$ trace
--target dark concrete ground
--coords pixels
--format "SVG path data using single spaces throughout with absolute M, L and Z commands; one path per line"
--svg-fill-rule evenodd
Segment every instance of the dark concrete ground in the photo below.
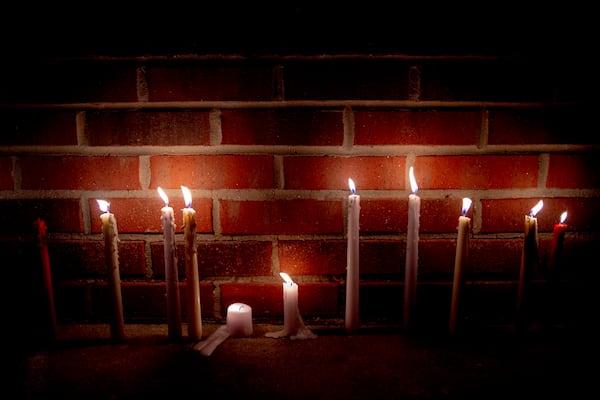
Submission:
M 255 323 L 252 337 L 228 338 L 207 357 L 192 349 L 194 343 L 187 341 L 185 326 L 183 341 L 168 341 L 167 325 L 155 324 L 125 325 L 126 340 L 117 343 L 111 340 L 108 325 L 60 325 L 56 337 L 49 345 L 10 359 L 14 375 L 8 375 L 14 385 L 12 398 L 109 399 L 175 398 L 189 394 L 194 399 L 224 397 L 240 399 L 437 399 L 499 399 L 549 396 L 571 398 L 585 398 L 590 393 L 596 379 L 595 336 L 565 329 L 533 329 L 518 334 L 506 327 L 490 327 L 456 335 L 440 334 L 410 334 L 388 328 L 364 327 L 356 334 L 348 334 L 337 325 L 307 326 L 318 338 L 299 340 L 266 338 L 264 333 L 282 329 L 279 325 Z M 203 327 L 205 339 L 221 325 L 205 323 Z

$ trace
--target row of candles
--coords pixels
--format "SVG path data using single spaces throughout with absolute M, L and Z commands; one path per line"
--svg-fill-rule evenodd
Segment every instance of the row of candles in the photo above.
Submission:
M 202 340 L 202 330 L 198 264 L 196 242 L 196 222 L 190 189 L 181 185 L 185 204 L 183 211 L 186 277 L 186 307 L 188 319 L 188 335 L 191 340 L 198 341 Z M 345 316 L 345 330 L 350 333 L 360 329 L 359 306 L 359 231 L 360 197 L 356 192 L 355 182 L 349 179 L 347 249 Z M 161 218 L 164 234 L 164 250 L 168 331 L 169 337 L 174 340 L 182 338 L 182 323 L 175 240 L 175 228 L 173 208 L 169 206 L 169 200 L 163 189 L 158 187 L 158 193 L 166 204 L 161 210 Z M 418 189 L 413 167 L 409 167 L 409 178 L 412 192 L 409 196 L 403 312 L 403 328 L 409 331 L 415 308 L 418 265 L 419 223 L 421 200 L 417 193 Z M 120 285 L 118 252 L 117 248 L 118 238 L 116 219 L 110 211 L 110 204 L 104 200 L 97 200 L 101 210 L 102 230 L 105 243 L 105 251 L 113 308 L 111 324 L 111 336 L 118 340 L 124 338 L 124 323 Z M 471 199 L 464 198 L 459 218 L 449 323 L 449 330 L 452 334 L 456 329 L 464 266 L 467 257 L 471 219 L 466 216 L 471 206 Z M 527 287 L 537 255 L 537 214 L 543 206 L 542 200 L 525 217 L 525 236 L 520 269 L 517 302 L 517 321 L 523 320 Z M 286 273 L 282 273 L 284 301 L 284 328 L 280 331 L 268 333 L 267 337 L 315 338 L 314 334 L 304 326 L 298 307 L 298 286 Z M 565 221 L 567 213 L 563 212 L 560 223 L 555 224 L 552 240 L 551 263 L 558 257 L 567 227 Z M 251 307 L 244 305 L 232 314 L 231 318 L 240 318 L 247 322 Z

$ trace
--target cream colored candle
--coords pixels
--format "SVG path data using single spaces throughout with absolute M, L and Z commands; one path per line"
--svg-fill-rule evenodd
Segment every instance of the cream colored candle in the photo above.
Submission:
M 470 225 L 471 219 L 466 216 L 471 205 L 472 201 L 468 198 L 463 198 L 462 209 L 462 213 L 458 221 L 458 232 L 456 248 L 452 294 L 449 324 L 449 331 L 451 334 L 455 332 L 456 328 L 456 320 L 458 313 L 460 298 L 460 293 L 463 282 L 463 273 L 465 261 L 468 254 Z
M 538 261 L 538 225 L 536 216 L 543 206 L 543 202 L 541 199 L 530 211 L 530 215 L 525 215 L 524 228 L 524 237 L 519 277 L 517 298 L 516 317 L 517 328 L 523 328 L 526 323 L 527 317 L 526 313 L 527 309 L 526 301 L 533 272 Z
M 169 206 L 169 201 L 167 195 L 161 187 L 158 187 L 159 194 L 165 203 L 165 205 L 161 210 L 161 219 L 164 235 L 164 251 L 165 271 L 166 289 L 167 311 L 168 335 L 171 340 L 180 340 L 182 336 L 182 327 L 180 297 L 178 276 L 176 247 L 175 236 L 175 228 L 173 208 Z
M 275 332 L 269 332 L 265 334 L 266 337 L 279 338 L 288 336 L 292 339 L 312 339 L 317 337 L 313 332 L 306 328 L 301 317 L 298 304 L 298 285 L 290 278 L 288 274 L 283 272 L 279 275 L 284 279 L 283 288 L 283 297 L 284 325 L 283 329 Z
M 417 279 L 418 267 L 418 253 L 419 231 L 420 206 L 421 202 L 420 197 L 416 195 L 418 189 L 412 165 L 409 170 L 409 176 L 412 192 L 409 196 L 408 209 L 408 218 L 407 235 L 405 272 L 403 325 L 405 330 L 410 328 L 412 321 L 416 300 Z
M 110 326 L 111 336 L 113 340 L 121 340 L 125 338 L 124 329 L 124 317 L 123 310 L 119 267 L 118 246 L 118 233 L 115 215 L 110 212 L 110 203 L 104 200 L 97 200 L 100 209 L 103 213 L 101 214 L 102 230 L 105 243 L 105 256 L 108 280 L 112 303 L 112 316 Z
M 360 196 L 355 193 L 356 189 L 353 180 L 349 178 L 348 182 L 351 193 L 348 198 L 348 217 L 347 240 L 347 268 L 346 291 L 345 318 L 345 328 L 347 332 L 356 331 L 359 327 L 359 227 L 360 205 Z
M 199 282 L 199 274 L 196 243 L 196 221 L 195 216 L 196 212 L 192 207 L 192 198 L 190 190 L 186 186 L 181 186 L 186 207 L 183 210 L 183 222 L 185 250 L 186 280 L 186 296 L 188 329 L 188 335 L 191 340 L 198 341 L 202 339 L 202 333 L 201 308 Z

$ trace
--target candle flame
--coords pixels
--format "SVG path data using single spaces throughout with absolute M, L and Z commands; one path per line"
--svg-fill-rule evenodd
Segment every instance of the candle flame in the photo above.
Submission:
M 567 211 L 564 211 L 561 215 L 560 219 L 560 223 L 562 224 L 566 221 L 567 215 Z
M 462 215 L 465 216 L 470 208 L 472 203 L 472 200 L 469 198 L 463 198 L 462 203 Z
M 184 199 L 185 204 L 187 208 L 191 208 L 192 206 L 192 198 L 191 191 L 185 186 L 181 186 L 181 189 L 183 193 Z
M 530 215 L 533 217 L 535 217 L 540 210 L 542 209 L 543 205 L 543 200 L 540 200 L 530 211 Z
M 97 200 L 100 210 L 105 213 L 110 211 L 110 203 L 104 200 Z
M 169 202 L 169 201 L 168 197 L 164 191 L 161 187 L 158 187 L 157 190 L 160 196 L 163 200 L 165 202 L 165 206 L 168 206 Z
M 285 273 L 281 272 L 280 275 L 284 280 L 287 283 L 291 285 L 292 283 L 293 285 L 293 280 L 291 279 L 287 273 Z
M 349 177 L 348 182 L 349 188 L 352 194 L 355 194 L 356 190 L 356 187 L 354 181 L 350 178 Z
M 418 190 L 418 186 L 416 180 L 414 176 L 414 171 L 412 165 L 409 170 L 409 176 L 411 188 L 413 194 L 416 194 Z

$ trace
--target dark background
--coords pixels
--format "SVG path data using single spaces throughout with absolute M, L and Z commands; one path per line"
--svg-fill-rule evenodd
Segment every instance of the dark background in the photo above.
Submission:
M 432 2 L 372 1 L 353 4 L 349 2 L 241 2 L 142 2 L 119 2 L 69 3 L 51 2 L 39 4 L 24 2 L 2 6 L 0 36 L 4 55 L 23 57 L 51 57 L 96 55 L 126 56 L 196 54 L 284 55 L 289 54 L 305 54 L 309 55 L 354 53 L 367 54 L 464 54 L 497 55 L 586 56 L 595 50 L 595 14 L 590 7 L 571 2 L 553 5 L 549 3 L 531 4 L 527 2 L 487 2 L 468 4 L 457 2 Z

